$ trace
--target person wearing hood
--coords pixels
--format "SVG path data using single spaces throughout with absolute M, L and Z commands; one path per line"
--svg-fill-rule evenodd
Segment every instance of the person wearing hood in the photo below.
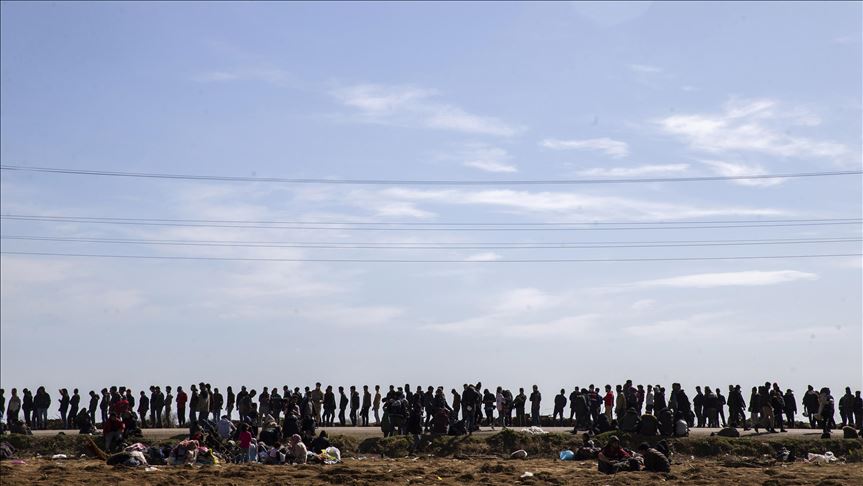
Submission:
M 851 391 L 850 387 L 845 387 L 845 394 L 840 398 L 838 406 L 841 422 L 841 426 L 844 427 L 849 424 L 853 426 L 854 422 L 853 410 L 854 406 L 854 396 Z
M 36 429 L 47 429 L 47 422 L 48 418 L 47 413 L 51 403 L 51 398 L 43 386 L 39 386 L 33 399 L 33 404 L 36 414 Z

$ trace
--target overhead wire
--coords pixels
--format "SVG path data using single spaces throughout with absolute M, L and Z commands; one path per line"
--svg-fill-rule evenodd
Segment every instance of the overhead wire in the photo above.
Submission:
M 451 186 L 466 185 L 565 185 L 592 184 L 649 183 L 730 181 L 843 176 L 863 174 L 863 170 L 845 170 L 814 172 L 799 172 L 795 173 L 723 176 L 701 176 L 669 178 L 571 179 L 539 179 L 535 180 L 519 179 L 497 180 L 443 180 L 421 179 L 353 179 L 321 178 L 297 178 L 242 176 L 227 176 L 196 174 L 179 174 L 144 172 L 116 171 L 2 164 L 0 170 L 74 175 L 156 179 L 195 180 L 234 182 L 252 182 L 298 184 L 380 185 L 447 185 Z

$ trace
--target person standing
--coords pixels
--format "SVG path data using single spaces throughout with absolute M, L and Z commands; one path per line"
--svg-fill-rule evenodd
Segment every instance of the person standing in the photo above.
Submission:
M 532 392 L 530 396 L 531 408 L 531 422 L 533 426 L 540 426 L 540 416 L 541 394 L 539 390 L 537 385 L 532 385 Z
M 186 405 L 188 400 L 188 396 L 183 390 L 182 386 L 178 386 L 177 389 L 176 403 L 177 409 L 178 425 L 182 427 L 185 425 L 186 419 Z
M 68 417 L 68 413 L 70 402 L 70 398 L 67 389 L 64 388 L 59 390 L 60 395 L 59 404 L 59 409 L 61 420 L 61 428 L 66 429 L 70 428 L 69 423 Z
M 324 395 L 322 388 L 322 384 L 320 382 L 316 382 L 315 387 L 310 393 L 310 397 L 312 404 L 312 414 L 316 424 L 320 424 L 322 419 L 321 414 Z
M 339 404 L 339 416 L 338 416 L 340 424 L 342 427 L 346 426 L 346 420 L 345 411 L 348 406 L 350 401 L 346 395 L 343 386 L 339 386 L 338 389 L 340 395 Z
M 451 422 L 457 422 L 458 420 L 459 414 L 461 410 L 461 397 L 455 388 L 451 388 L 452 400 L 452 411 Z
M 191 395 L 190 395 L 188 404 L 189 406 L 189 423 L 197 423 L 197 415 L 199 395 L 196 385 L 192 384 L 190 387 Z M 242 419 L 242 415 L 240 418 Z
M 47 429 L 47 423 L 48 417 L 47 413 L 51 403 L 51 398 L 43 386 L 37 388 L 33 403 L 36 414 L 36 428 L 42 430 Z
M 199 385 L 197 415 L 198 420 L 205 420 L 208 418 L 210 409 L 210 403 L 211 393 L 208 385 L 202 382 Z
M 336 399 L 331 385 L 328 385 L 325 390 L 324 396 L 322 421 L 325 427 L 329 426 L 330 427 L 334 426 L 335 416 L 335 411 L 337 407 Z
M 361 426 L 369 426 L 369 411 L 371 407 L 371 402 L 372 398 L 369 389 L 368 385 L 363 385 L 363 392 L 360 412 Z
M 89 401 L 88 411 L 91 424 L 96 425 L 96 412 L 99 407 L 99 397 L 93 389 L 89 393 L 90 400 Z
M 164 404 L 165 398 L 159 386 L 155 386 L 151 394 L 150 401 L 151 427 L 155 428 L 160 428 L 162 425 L 162 412 L 164 408 Z
M 174 425 L 171 417 L 172 404 L 174 403 L 174 398 L 171 386 L 166 386 L 166 389 L 164 401 L 164 406 L 163 427 L 170 428 Z
M 808 416 L 811 428 L 815 428 L 817 420 L 819 405 L 819 396 L 817 392 L 815 392 L 812 385 L 808 385 L 807 389 L 802 400 L 804 415 Z
M 226 390 L 226 415 L 228 420 L 232 420 L 232 411 L 234 410 L 236 401 L 236 396 L 231 386 L 228 386 Z M 285 397 L 287 401 L 287 394 L 286 392 Z
M 103 388 L 101 391 L 101 399 L 99 405 L 100 408 L 101 422 L 103 424 L 107 423 L 109 416 L 109 411 L 111 400 L 109 392 L 107 388 Z
M 30 390 L 25 387 L 22 391 L 23 396 L 22 399 L 22 408 L 27 426 L 33 428 L 33 419 L 32 414 L 34 409 L 33 398 L 32 394 Z
M 380 418 L 379 413 L 381 402 L 382 397 L 380 391 L 380 385 L 375 385 L 375 394 L 373 398 L 372 406 L 373 414 L 375 418 L 375 426 L 380 425 Z
M 522 427 L 526 426 L 526 419 L 525 408 L 527 400 L 527 397 L 524 391 L 524 388 L 519 388 L 519 392 L 514 398 L 513 404 L 516 414 L 516 425 Z
M 559 394 L 555 396 L 554 403 L 553 415 L 552 420 L 552 424 L 554 424 L 555 420 L 559 420 L 558 426 L 563 426 L 564 412 L 565 407 L 567 403 L 567 398 L 565 394 L 565 389 L 561 389 Z
M 358 418 L 357 412 L 360 407 L 360 397 L 358 392 L 355 386 L 351 385 L 350 388 L 350 418 L 352 426 L 357 426 Z
M 757 387 L 752 387 L 749 403 L 749 408 L 751 424 L 757 434 L 760 421 L 759 416 L 761 408 L 760 402 L 760 398 Z
M 645 396 L 645 409 L 647 414 L 653 414 L 654 408 L 654 390 L 652 385 L 648 384 L 647 389 Z
M 210 411 L 213 417 L 212 421 L 217 423 L 220 419 L 221 415 L 221 411 L 223 406 L 223 396 L 216 387 L 212 392 L 210 407 Z M 274 389 L 274 393 L 278 398 L 278 396 Z
M 784 404 L 784 409 L 787 420 L 787 424 L 788 428 L 796 428 L 795 415 L 797 410 L 796 399 L 792 391 L 789 387 L 786 392 L 783 398 Z
M 70 398 L 70 412 L 68 417 L 69 429 L 74 427 L 75 418 L 78 414 L 80 406 L 80 400 L 79 389 L 75 388 L 71 397 Z
M 692 403 L 694 408 L 694 412 L 697 420 L 697 425 L 695 426 L 701 428 L 705 427 L 704 406 L 704 394 L 703 394 L 700 386 L 696 386 L 696 394 L 693 398 Z
M 854 404 L 854 396 L 851 392 L 850 387 L 845 387 L 845 394 L 840 398 L 838 406 L 841 422 L 841 426 L 844 427 L 850 424 L 853 426 L 854 422 L 853 412 Z
M 141 428 L 147 428 L 147 413 L 149 409 L 150 399 L 146 395 L 146 393 L 142 390 L 140 393 L 138 403 L 138 415 L 140 419 L 141 424 Z
M 854 411 L 855 419 L 855 424 L 858 431 L 863 431 L 863 397 L 861 397 L 861 391 L 857 390 L 855 393 Z
M 13 422 L 18 420 L 19 411 L 21 410 L 21 399 L 18 395 L 16 388 L 11 388 L 11 394 L 6 411 L 6 415 L 8 423 L 12 424 Z
M 835 408 L 834 399 L 831 394 L 829 388 L 825 387 L 821 389 L 819 396 L 819 404 L 818 415 L 821 422 L 824 436 L 829 436 L 833 427 L 835 426 L 835 422 L 834 418 Z

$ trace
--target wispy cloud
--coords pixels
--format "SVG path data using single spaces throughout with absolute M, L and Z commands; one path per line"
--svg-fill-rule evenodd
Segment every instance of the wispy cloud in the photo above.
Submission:
M 465 258 L 465 261 L 479 262 L 488 261 L 496 261 L 501 259 L 503 257 L 499 254 L 494 252 L 484 252 L 471 255 Z
M 716 160 L 705 160 L 701 161 L 717 174 L 721 176 L 743 176 L 762 175 L 768 172 L 759 165 L 749 165 L 738 163 L 733 163 Z M 785 179 L 738 179 L 731 181 L 732 183 L 745 186 L 767 187 L 777 185 L 783 183 Z
M 541 141 L 540 145 L 546 148 L 556 150 L 584 150 L 600 152 L 614 158 L 621 158 L 626 157 L 629 153 L 629 148 L 628 143 L 621 141 L 605 137 L 600 138 L 584 139 L 574 139 L 566 140 L 549 138 Z
M 354 120 L 362 122 L 414 126 L 467 133 L 507 137 L 515 135 L 525 129 L 520 126 L 511 124 L 494 117 L 472 114 L 457 105 L 441 102 L 437 91 L 411 86 L 392 86 L 372 84 L 361 84 L 335 89 L 331 93 L 340 103 L 357 111 Z
M 501 148 L 484 145 L 474 145 L 469 147 L 463 152 L 462 156 L 464 160 L 463 164 L 468 167 L 494 173 L 513 173 L 518 171 L 517 167 L 513 164 L 509 163 L 510 156 L 507 151 Z
M 551 214 L 558 218 L 595 221 L 614 219 L 623 220 L 641 219 L 646 220 L 678 220 L 703 217 L 736 216 L 773 216 L 788 215 L 784 210 L 730 205 L 716 206 L 699 206 L 687 201 L 676 203 L 659 202 L 641 199 L 612 196 L 601 196 L 571 192 L 537 192 L 502 189 L 498 190 L 444 189 L 440 190 L 395 187 L 382 190 L 377 194 L 383 198 L 451 205 L 469 205 L 495 207 L 506 211 L 524 213 Z
M 702 114 L 682 114 L 669 116 L 655 121 L 661 131 L 679 138 L 685 142 L 694 150 L 712 153 L 735 152 L 750 152 L 785 157 L 811 157 L 840 158 L 850 153 L 848 147 L 840 143 L 829 141 L 823 141 L 792 135 L 787 132 L 787 126 L 817 126 L 821 121 L 817 115 L 802 107 L 788 109 L 781 106 L 778 101 L 767 99 L 755 99 L 749 100 L 733 99 L 724 105 L 722 113 Z
M 792 270 L 783 270 L 781 271 L 753 271 L 710 273 L 695 274 L 637 282 L 632 286 L 639 287 L 663 287 L 686 288 L 707 288 L 737 286 L 763 286 L 805 280 L 817 280 L 819 275 Z
M 577 171 L 577 175 L 591 177 L 597 176 L 600 177 L 629 177 L 658 174 L 684 172 L 689 169 L 689 164 L 666 164 L 664 165 L 645 165 L 630 167 L 598 168 L 593 168 Z
M 286 70 L 280 68 L 266 67 L 248 67 L 246 68 L 238 68 L 223 70 L 217 70 L 200 73 L 193 77 L 194 81 L 212 83 L 243 82 L 261 82 L 276 85 L 286 85 L 295 81 L 294 76 Z
M 648 74 L 658 74 L 663 72 L 662 68 L 656 66 L 643 64 L 630 64 L 629 67 L 631 70 L 637 73 Z

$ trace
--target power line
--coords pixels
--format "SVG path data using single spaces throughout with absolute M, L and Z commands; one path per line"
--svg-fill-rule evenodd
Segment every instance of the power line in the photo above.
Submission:
M 660 230 L 693 229 L 752 228 L 819 226 L 842 225 L 860 225 L 863 220 L 829 220 L 822 222 L 815 222 L 752 224 L 731 224 L 709 225 L 659 226 L 583 227 L 474 227 L 375 227 L 293 226 L 244 224 L 223 224 L 145 221 L 133 219 L 123 220 L 97 220 L 85 218 L 76 219 L 72 218 L 59 219 L 55 217 L 37 216 L 14 216 L 2 215 L 2 219 L 26 221 L 55 222 L 61 222 L 87 224 L 103 224 L 149 226 L 225 228 L 266 229 L 312 230 L 374 231 L 537 231 L 601 231 L 624 230 Z M 584 225 L 590 225 L 590 223 L 578 223 Z M 687 223 L 672 223 L 678 225 Z
M 139 255 L 93 254 L 69 253 L 34 252 L 0 251 L 0 254 L 35 256 L 48 256 L 94 258 L 140 259 L 157 260 L 223 261 L 299 262 L 346 263 L 578 263 L 633 262 L 697 261 L 726 260 L 785 259 L 848 257 L 863 256 L 863 253 L 779 255 L 753 256 L 703 257 L 636 258 L 590 259 L 520 259 L 498 260 L 417 260 L 395 259 L 331 259 L 309 258 L 273 258 L 170 256 Z
M 135 222 L 195 223 L 242 224 L 286 224 L 309 225 L 341 225 L 438 226 L 518 226 L 583 225 L 619 225 L 700 224 L 767 223 L 824 222 L 859 222 L 863 221 L 862 217 L 846 218 L 775 219 L 718 220 L 674 221 L 618 221 L 614 222 L 606 221 L 510 222 L 404 222 L 378 221 L 374 222 L 340 221 L 276 220 L 227 220 L 155 218 L 72 216 L 6 214 L 0 216 L 0 218 L 9 219 L 84 222 L 112 221 Z
M 294 178 L 181 174 L 114 171 L 14 165 L 0 165 L 1 170 L 77 175 L 136 178 L 219 181 L 226 182 L 257 182 L 299 184 L 383 185 L 563 185 L 588 184 L 631 183 L 684 182 L 698 182 L 821 177 L 853 175 L 863 174 L 863 170 L 855 170 L 752 175 L 728 176 L 702 176 L 671 178 L 588 179 L 532 180 L 437 180 L 383 179 L 335 179 L 313 178 Z
M 738 240 L 690 242 L 648 242 L 576 243 L 516 244 L 473 244 L 451 245 L 442 244 L 434 245 L 428 244 L 424 245 L 384 244 L 306 243 L 276 242 L 250 242 L 207 240 L 163 240 L 116 238 L 38 236 L 25 235 L 1 235 L 0 239 L 11 240 L 58 242 L 178 246 L 270 248 L 344 249 L 417 250 L 462 250 L 499 249 L 503 250 L 516 249 L 598 249 L 633 248 L 698 247 L 725 246 L 780 245 L 839 243 L 862 242 L 863 238 L 823 238 L 801 239 L 750 240 Z

